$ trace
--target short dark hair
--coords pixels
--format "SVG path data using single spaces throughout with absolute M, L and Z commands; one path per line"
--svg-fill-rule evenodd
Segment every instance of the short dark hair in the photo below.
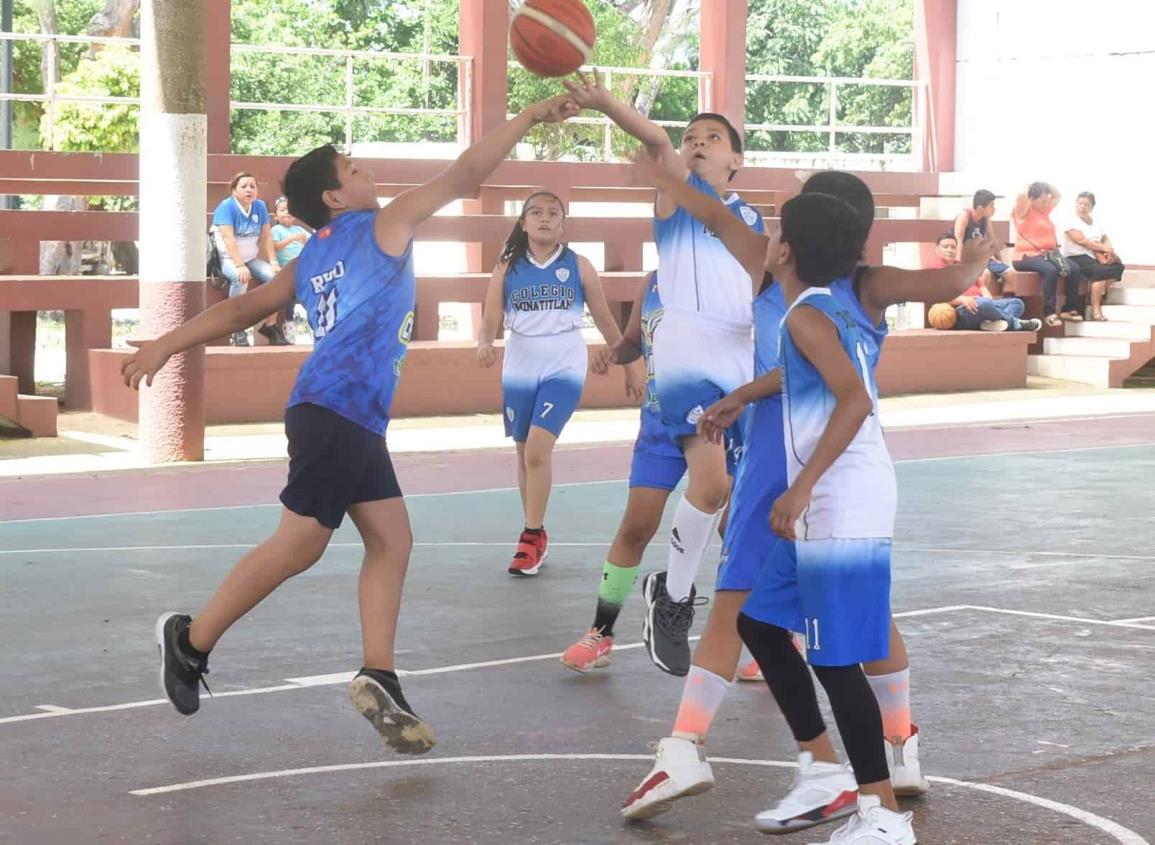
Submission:
M 1028 189 L 1028 198 L 1032 200 L 1039 198 L 1046 194 L 1054 194 L 1054 190 L 1050 184 L 1042 181 L 1038 181 L 1031 183 Z
M 859 247 L 858 254 L 860 258 L 865 248 L 865 244 L 875 218 L 875 205 L 872 192 L 861 178 L 849 172 L 832 170 L 818 172 L 807 179 L 802 188 L 801 194 L 824 194 L 835 197 L 849 204 L 856 212 L 862 225 L 862 242 Z
M 781 211 L 781 241 L 791 246 L 799 279 L 810 286 L 825 286 L 834 280 L 851 274 L 858 262 L 864 237 L 862 221 L 858 211 L 842 198 L 820 193 L 804 193 L 796 196 L 784 204 Z
M 972 207 L 976 209 L 989 205 L 996 199 L 996 195 L 992 192 L 986 189 L 979 189 L 974 193 Z
M 949 232 L 941 233 L 935 240 L 935 245 L 937 246 L 946 240 L 955 241 L 957 245 L 957 239 L 953 233 Z
M 327 144 L 313 150 L 292 162 L 286 172 L 283 181 L 283 192 L 288 204 L 290 214 L 314 229 L 319 229 L 331 220 L 331 211 L 323 199 L 324 192 L 341 188 L 337 165 L 338 152 L 333 145 Z
M 1096 205 L 1096 198 L 1093 192 L 1085 191 L 1077 194 L 1076 200 L 1085 198 L 1089 200 L 1091 204 L 1092 208 Z
M 697 114 L 688 121 L 686 128 L 687 129 L 695 123 L 706 120 L 711 120 L 720 123 L 726 128 L 733 152 L 743 154 L 743 147 L 741 135 L 731 122 L 723 115 L 717 113 L 705 112 Z

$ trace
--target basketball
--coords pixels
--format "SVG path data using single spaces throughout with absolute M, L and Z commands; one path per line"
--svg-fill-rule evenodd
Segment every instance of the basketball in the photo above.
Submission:
M 953 328 L 957 321 L 957 313 L 954 306 L 947 303 L 939 303 L 931 306 L 927 316 L 928 322 L 931 327 L 940 330 L 949 330 Z
M 543 77 L 559 77 L 569 75 L 592 60 L 596 34 L 595 24 L 592 14 L 582 0 L 527 0 L 515 11 L 510 30 L 510 42 L 514 55 L 526 70 Z

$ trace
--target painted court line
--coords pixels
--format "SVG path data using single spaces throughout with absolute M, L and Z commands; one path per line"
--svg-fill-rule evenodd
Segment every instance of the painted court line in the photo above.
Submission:
M 1155 627 L 1124 621 L 1095 619 L 972 605 L 952 605 L 893 613 L 894 618 L 909 618 L 963 611 L 975 611 L 1131 629 L 1155 631 Z M 33 721 L 49 718 L 83 715 L 165 705 L 169 703 L 166 699 L 151 699 L 138 701 L 84 708 L 69 708 L 52 705 L 39 705 L 40 712 L 0 718 L 0 725 Z M 347 683 L 353 676 L 349 671 L 285 679 L 285 684 L 216 693 L 212 698 L 222 698 L 264 694 Z M 458 664 L 414 670 L 398 669 L 398 676 L 428 676 L 559 659 L 563 652 L 555 652 L 472 663 Z M 615 645 L 615 652 L 642 648 L 643 642 Z M 689 641 L 695 641 L 700 638 L 694 635 Z
M 0 525 L 31 523 L 54 521 L 81 520 L 205 512 L 284 507 L 278 502 L 260 504 L 171 509 L 101 514 L 89 514 L 70 516 L 27 518 L 0 521 Z M 899 459 L 895 463 L 914 463 L 1007 457 L 1026 455 L 1060 454 L 1141 448 L 1150 448 L 1155 444 L 1149 443 L 1124 444 L 1056 449 L 1026 450 Z M 514 486 L 483 489 L 406 494 L 404 498 L 409 499 L 518 491 Z M 616 478 L 587 481 L 555 483 L 553 488 L 577 487 L 601 484 L 622 484 L 628 479 Z M 1048 420 L 1023 420 L 1018 422 L 1045 422 Z
M 652 756 L 637 754 L 531 754 L 466 756 L 380 761 L 322 766 L 243 774 L 133 790 L 129 794 L 140 797 L 147 797 L 210 787 L 274 779 L 354 771 L 422 766 L 474 764 L 481 763 L 609 761 L 620 762 L 652 762 Z M 1078 807 L 1007 788 L 930 775 L 929 781 L 991 794 L 1029 804 L 1064 815 L 1110 836 L 1123 845 L 1151 845 L 1145 838 L 1118 823 Z M 747 766 L 765 768 L 796 768 L 796 763 L 740 758 L 710 758 L 711 764 Z
M 1133 623 L 1155 621 L 1155 616 L 1147 616 L 1143 617 L 1137 617 L 1117 620 L 1113 620 L 1119 623 Z

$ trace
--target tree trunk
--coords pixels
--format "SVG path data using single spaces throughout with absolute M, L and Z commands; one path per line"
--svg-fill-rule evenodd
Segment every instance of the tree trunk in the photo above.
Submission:
M 81 242 L 57 241 L 55 242 L 42 242 L 40 249 L 40 267 L 39 271 L 41 275 L 81 275 Z M 86 207 L 83 198 L 72 196 L 60 196 L 50 195 L 44 197 L 44 211 L 81 211 Z
M 666 69 L 670 62 L 674 45 L 668 36 L 665 40 L 665 49 L 657 49 L 673 8 L 673 0 L 650 0 L 646 12 L 646 27 L 643 42 L 644 52 L 640 62 L 647 63 L 650 69 L 659 70 Z M 662 82 L 662 77 L 651 77 L 640 85 L 635 100 L 635 107 L 642 114 L 648 116 L 660 90 Z
M 41 68 L 45 91 L 49 89 L 49 79 L 53 83 L 58 82 L 61 77 L 58 45 L 54 43 L 45 43 L 42 51 Z M 59 34 L 59 27 L 55 4 L 55 0 L 34 0 L 34 6 L 38 15 L 41 33 L 47 35 L 54 35 Z
M 135 18 L 139 8 L 140 0 L 106 0 L 104 9 L 94 15 L 90 20 L 87 27 L 87 34 L 102 37 L 132 37 L 135 33 Z

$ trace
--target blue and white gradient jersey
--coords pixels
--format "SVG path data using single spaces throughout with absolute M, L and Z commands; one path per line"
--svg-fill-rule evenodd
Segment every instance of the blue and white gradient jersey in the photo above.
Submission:
M 691 312 L 724 328 L 748 330 L 752 322 L 752 279 L 719 239 L 703 224 L 694 218 L 681 206 L 669 218 L 654 220 L 654 234 L 659 257 L 662 302 L 667 312 Z M 723 200 L 731 211 L 753 230 L 761 234 L 765 232 L 764 223 L 757 211 L 732 193 Z M 722 199 L 710 185 L 692 172 L 687 180 L 690 186 L 716 199 Z
M 641 423 L 635 449 L 676 458 L 682 458 L 682 451 L 675 435 L 663 425 L 656 385 L 653 352 L 654 333 L 663 318 L 664 310 L 658 290 L 657 274 L 653 273 L 650 278 L 642 305 L 641 319 L 641 349 L 647 373 L 645 396 L 641 408 Z
M 882 346 L 888 333 L 889 329 L 884 316 L 878 323 L 874 323 L 860 300 L 855 288 L 855 282 L 869 267 L 861 266 L 854 271 L 854 276 L 837 279 L 829 286 L 836 299 L 851 313 L 866 345 L 868 362 L 872 371 L 876 370 Z
M 555 335 L 581 328 L 585 303 L 578 256 L 566 246 L 560 244 L 549 260 L 540 264 L 529 254 L 519 259 L 507 268 L 504 283 L 504 324 L 506 329 L 527 336 Z
M 892 538 L 896 507 L 896 481 L 893 463 L 885 444 L 878 414 L 878 395 L 867 341 L 857 326 L 855 315 L 826 287 L 808 288 L 791 307 L 783 324 L 779 357 L 783 370 L 784 394 L 784 428 L 789 482 L 793 483 L 812 456 L 837 402 L 816 367 L 797 349 L 789 332 L 788 314 L 798 307 L 812 307 L 826 316 L 836 326 L 843 349 L 857 369 L 872 399 L 873 409 L 848 447 L 819 479 L 797 527 L 799 540 L 838 538 Z
M 411 242 L 401 256 L 390 256 L 380 249 L 374 232 L 375 210 L 345 212 L 320 229 L 305 245 L 295 265 L 295 296 L 305 307 L 315 339 L 314 350 L 301 368 L 288 406 L 309 403 L 323 406 L 383 437 L 389 423 L 389 411 L 413 329 L 415 285 Z

